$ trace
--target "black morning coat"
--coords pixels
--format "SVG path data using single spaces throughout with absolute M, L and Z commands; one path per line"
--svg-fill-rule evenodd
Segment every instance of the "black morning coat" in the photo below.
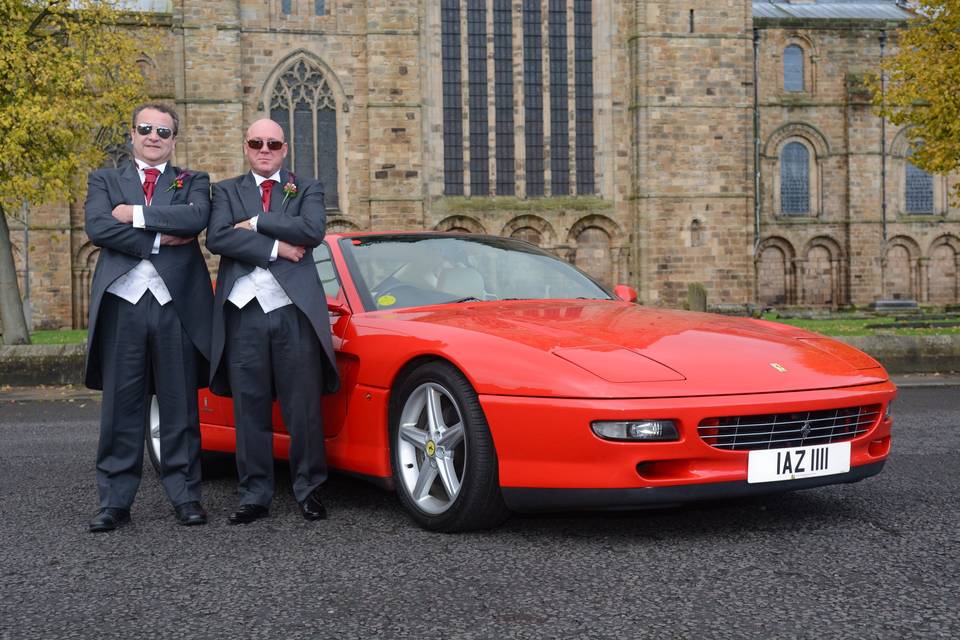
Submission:
M 264 212 L 259 188 L 251 172 L 214 184 L 212 210 L 206 241 L 207 249 L 221 256 L 217 280 L 212 329 L 211 390 L 219 395 L 231 396 L 224 355 L 225 319 L 224 307 L 236 281 L 257 267 L 268 269 L 297 308 L 307 317 L 318 337 L 325 353 L 323 365 L 324 392 L 333 393 L 340 387 L 332 341 L 326 298 L 311 251 L 322 242 L 325 234 L 326 219 L 323 185 L 316 181 L 297 177 L 285 170 L 281 170 L 281 182 L 272 188 L 269 212 Z M 303 259 L 295 263 L 279 257 L 271 263 L 269 259 L 275 239 L 306 248 Z M 236 223 L 251 218 L 258 215 L 257 232 L 233 228 Z M 284 187 L 288 182 L 296 186 L 296 192 L 285 198 Z
M 101 249 L 91 284 L 85 381 L 86 387 L 102 390 L 102 376 L 97 330 L 97 317 L 106 290 L 117 278 L 131 270 L 143 259 L 151 260 L 171 295 L 171 300 L 188 335 L 203 358 L 198 358 L 198 382 L 206 387 L 211 341 L 210 319 L 213 309 L 213 292 L 208 270 L 196 236 L 206 228 L 210 217 L 210 181 L 207 173 L 178 168 L 168 162 L 155 187 L 151 205 L 143 207 L 145 229 L 137 229 L 112 217 L 112 209 L 119 204 L 145 205 L 144 191 L 136 165 L 132 161 L 120 167 L 97 170 L 89 175 L 85 211 L 85 230 L 91 242 Z M 194 238 L 192 242 L 177 246 L 161 246 L 158 254 L 151 254 L 157 232 L 177 236 Z M 173 185 L 178 176 L 182 177 L 182 187 Z

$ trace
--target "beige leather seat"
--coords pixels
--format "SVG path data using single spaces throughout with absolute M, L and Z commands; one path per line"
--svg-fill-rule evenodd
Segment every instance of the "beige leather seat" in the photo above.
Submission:
M 437 283 L 437 290 L 450 294 L 458 298 L 473 297 L 479 299 L 484 299 L 484 283 L 482 275 L 474 269 L 469 267 L 452 267 L 443 270 L 439 273 Z

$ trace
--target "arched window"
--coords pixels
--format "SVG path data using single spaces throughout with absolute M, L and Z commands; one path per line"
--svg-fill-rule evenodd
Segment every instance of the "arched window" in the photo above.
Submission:
M 787 215 L 805 215 L 810 213 L 810 161 L 808 149 L 801 142 L 789 142 L 783 147 L 780 160 L 780 183 L 781 213 Z
M 932 214 L 934 210 L 934 191 L 933 178 L 930 174 L 916 166 L 908 158 L 905 162 L 905 212 L 909 214 Z
M 327 209 L 338 209 L 337 125 L 335 97 L 321 69 L 300 58 L 282 72 L 273 89 L 270 102 L 270 117 L 281 125 L 291 148 L 283 166 L 300 176 L 318 179 L 324 184 Z
M 783 56 L 783 64 L 784 90 L 790 92 L 800 92 L 804 91 L 804 51 L 800 46 L 791 44 L 784 49 Z

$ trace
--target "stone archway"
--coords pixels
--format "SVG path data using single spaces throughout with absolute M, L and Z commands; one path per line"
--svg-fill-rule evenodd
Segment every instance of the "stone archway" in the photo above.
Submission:
M 934 241 L 931 248 L 927 270 L 928 292 L 928 302 L 935 304 L 955 304 L 960 302 L 960 240 L 950 236 L 944 236 Z

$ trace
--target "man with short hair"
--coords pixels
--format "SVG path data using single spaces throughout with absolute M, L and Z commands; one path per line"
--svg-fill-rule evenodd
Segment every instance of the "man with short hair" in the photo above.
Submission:
M 205 246 L 221 256 L 215 297 L 210 388 L 215 393 L 233 398 L 240 497 L 238 510 L 229 517 L 229 524 L 246 524 L 267 516 L 274 492 L 272 402 L 276 396 L 290 440 L 289 458 L 294 493 L 304 519 L 321 520 L 328 516 L 318 490 L 327 477 L 321 409 L 321 393 L 335 391 L 339 384 L 331 338 L 325 295 L 311 253 L 323 240 L 326 222 L 323 186 L 317 181 L 296 177 L 282 167 L 288 151 L 283 129 L 274 121 L 262 118 L 249 126 L 243 146 L 252 171 L 214 185 L 212 214 Z
M 210 345 L 211 280 L 196 237 L 207 227 L 210 212 L 209 175 L 171 165 L 179 124 L 177 113 L 166 105 L 151 102 L 134 109 L 131 134 L 133 160 L 119 167 L 91 172 L 85 206 L 85 231 L 100 253 L 92 282 L 85 382 L 90 389 L 103 389 L 100 434 L 96 465 L 100 510 L 88 525 L 91 532 L 110 531 L 130 522 L 130 510 L 140 481 L 151 394 L 155 394 L 159 405 L 160 477 L 166 493 L 174 508 L 179 525 L 205 525 L 207 516 L 201 504 L 200 440 L 197 389 L 206 385 Z

